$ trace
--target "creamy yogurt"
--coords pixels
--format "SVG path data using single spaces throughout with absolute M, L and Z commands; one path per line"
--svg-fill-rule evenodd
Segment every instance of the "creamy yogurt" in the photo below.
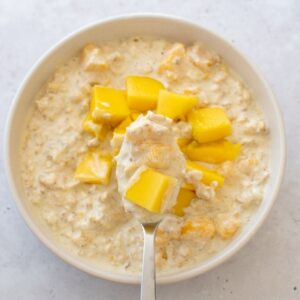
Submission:
M 127 128 L 124 141 L 116 160 L 117 164 L 116 173 L 119 191 L 122 196 L 124 205 L 127 211 L 131 212 L 134 216 L 144 223 L 157 221 L 163 219 L 164 215 L 170 212 L 176 201 L 179 189 L 183 180 L 183 175 L 185 171 L 185 159 L 176 142 L 177 136 L 172 126 L 172 121 L 169 119 L 149 111 L 146 116 L 141 116 Z M 149 212 L 126 199 L 124 194 L 128 186 L 139 178 L 140 173 L 144 171 L 146 167 L 154 169 L 164 174 L 169 175 L 177 180 L 170 188 L 162 207 L 161 214 L 156 214 Z

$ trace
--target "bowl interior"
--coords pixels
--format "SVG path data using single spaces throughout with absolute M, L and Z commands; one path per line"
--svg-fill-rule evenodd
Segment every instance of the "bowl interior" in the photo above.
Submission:
M 256 100 L 264 112 L 267 124 L 271 131 L 270 142 L 270 178 L 267 184 L 263 201 L 250 222 L 245 226 L 240 235 L 235 238 L 225 249 L 209 259 L 189 269 L 170 274 L 163 274 L 158 277 L 158 282 L 165 283 L 186 279 L 199 274 L 215 266 L 226 259 L 246 243 L 262 222 L 271 207 L 279 188 L 283 171 L 285 155 L 285 142 L 281 116 L 272 94 L 262 78 L 243 56 L 228 43 L 214 34 L 194 24 L 173 17 L 142 15 L 138 16 L 120 17 L 88 26 L 69 36 L 45 54 L 32 69 L 26 78 L 15 99 L 8 119 L 6 137 L 5 160 L 10 184 L 19 208 L 28 224 L 31 228 L 45 244 L 64 260 L 89 273 L 110 280 L 129 283 L 139 283 L 139 276 L 126 274 L 111 270 L 105 267 L 100 269 L 66 252 L 50 235 L 45 228 L 36 218 L 32 217 L 32 211 L 29 204 L 25 200 L 25 194 L 21 183 L 19 156 L 21 136 L 23 128 L 30 110 L 33 106 L 33 101 L 36 93 L 58 66 L 80 50 L 82 46 L 89 42 L 99 42 L 137 35 L 146 35 L 169 39 L 186 43 L 201 41 L 209 47 L 219 53 L 238 74 L 251 90 Z

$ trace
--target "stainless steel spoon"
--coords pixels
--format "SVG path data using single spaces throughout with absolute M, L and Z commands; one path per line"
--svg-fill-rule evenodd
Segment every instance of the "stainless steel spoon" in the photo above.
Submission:
M 143 227 L 144 237 L 143 263 L 142 271 L 141 290 L 141 295 L 140 300 L 152 300 L 156 299 L 156 282 L 155 259 L 155 241 L 156 231 L 161 220 L 157 222 L 149 223 L 141 223 L 142 227 Z

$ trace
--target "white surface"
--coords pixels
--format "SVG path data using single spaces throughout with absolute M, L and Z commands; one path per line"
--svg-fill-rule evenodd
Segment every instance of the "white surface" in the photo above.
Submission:
M 202 1 L 198 4 L 194 1 L 153 1 L 142 4 L 141 1 L 84 1 L 80 2 L 46 1 L 8 1 L 0 3 L 0 48 L 1 66 L 0 94 L 3 105 L 0 111 L 1 129 L 2 135 L 5 117 L 12 97 L 17 87 L 30 66 L 48 47 L 69 32 L 87 23 L 106 16 L 129 12 L 151 11 L 177 14 L 195 21 L 219 33 L 233 42 L 258 65 L 278 96 L 286 118 L 288 137 L 292 136 L 293 143 L 290 145 L 286 179 L 278 200 L 265 225 L 248 245 L 228 262 L 214 270 L 193 280 L 158 288 L 158 299 L 246 299 L 282 299 L 287 300 L 300 298 L 300 239 L 299 235 L 300 223 L 300 215 L 299 194 L 297 185 L 299 172 L 298 150 L 300 143 L 298 131 L 300 127 L 298 94 L 300 58 L 299 54 L 300 6 L 296 1 L 244 1 L 242 5 L 237 1 Z M 122 295 L 122 299 L 138 299 L 139 295 L 138 287 L 115 284 L 93 278 L 65 264 L 46 249 L 25 226 L 12 201 L 1 165 L 0 214 L 0 299 L 64 299 L 68 297 L 74 299 L 116 299 Z

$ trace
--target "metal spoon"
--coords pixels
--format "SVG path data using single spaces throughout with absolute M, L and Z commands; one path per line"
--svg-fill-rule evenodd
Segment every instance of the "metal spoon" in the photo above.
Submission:
M 142 227 L 143 227 L 144 237 L 143 263 L 142 271 L 141 290 L 141 295 L 140 300 L 156 300 L 156 283 L 155 260 L 155 241 L 156 231 L 161 220 L 157 222 L 149 223 L 141 223 Z

